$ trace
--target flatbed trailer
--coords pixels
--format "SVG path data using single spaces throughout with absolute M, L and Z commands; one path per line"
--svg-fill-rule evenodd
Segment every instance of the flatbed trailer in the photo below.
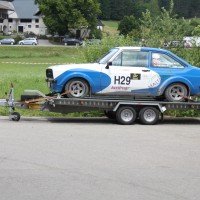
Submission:
M 37 90 L 25 90 L 19 101 L 14 100 L 14 90 L 12 87 L 6 99 L 0 99 L 0 106 L 9 108 L 9 118 L 14 121 L 20 121 L 20 114 L 17 112 L 15 112 L 15 108 L 25 109 L 32 110 L 37 110 L 49 112 L 54 112 L 66 114 L 69 113 L 103 110 L 105 114 L 108 118 L 115 119 L 119 124 L 128 125 L 133 124 L 138 117 L 142 124 L 151 125 L 155 124 L 163 117 L 163 113 L 167 110 L 200 110 L 200 101 L 194 100 L 187 98 L 187 102 L 173 102 L 157 101 L 154 99 L 147 99 L 125 98 L 108 97 L 104 98 L 100 97 L 84 98 L 64 98 L 61 94 L 50 95 L 46 95 L 41 92 Z

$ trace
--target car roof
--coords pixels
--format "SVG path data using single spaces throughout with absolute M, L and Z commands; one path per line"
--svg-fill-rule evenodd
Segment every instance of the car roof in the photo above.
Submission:
M 115 47 L 121 49 L 122 50 L 129 49 L 127 50 L 131 50 L 146 51 L 150 51 L 165 52 L 170 52 L 167 50 L 159 48 L 147 47 L 142 47 L 128 46 L 122 46 L 118 47 Z
M 119 49 L 122 50 L 128 50 L 143 51 L 150 51 L 158 53 L 164 53 L 169 55 L 169 54 L 178 59 L 182 62 L 186 64 L 186 65 L 190 65 L 190 64 L 181 58 L 176 55 L 170 51 L 165 49 L 158 48 L 148 47 L 142 47 L 126 46 L 123 46 L 119 47 L 114 47 Z

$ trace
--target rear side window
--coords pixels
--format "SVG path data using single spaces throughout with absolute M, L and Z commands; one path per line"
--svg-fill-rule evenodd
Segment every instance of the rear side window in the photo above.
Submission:
M 154 67 L 167 68 L 184 68 L 184 66 L 176 60 L 173 58 L 165 54 L 157 53 L 152 53 L 151 61 L 151 65 Z

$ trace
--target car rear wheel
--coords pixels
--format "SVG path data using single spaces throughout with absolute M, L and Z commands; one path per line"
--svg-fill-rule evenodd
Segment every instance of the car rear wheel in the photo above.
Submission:
M 64 45 L 67 46 L 68 45 L 65 41 Z
M 76 78 L 78 79 L 73 79 L 68 81 L 65 86 L 65 92 L 67 97 L 72 98 L 83 98 L 87 96 L 89 92 L 89 88 L 88 84 L 85 80 L 81 79 Z
M 11 42 L 11 46 L 12 45 L 15 43 Z
M 168 101 L 176 102 L 180 102 L 185 101 L 185 97 L 186 98 L 188 94 L 188 90 L 185 85 L 184 85 L 180 83 L 175 83 L 170 85 L 169 85 L 165 92 L 165 96 Z

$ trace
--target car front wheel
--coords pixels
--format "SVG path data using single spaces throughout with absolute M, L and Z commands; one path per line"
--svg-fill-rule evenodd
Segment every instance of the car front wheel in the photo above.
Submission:
M 76 78 L 78 79 L 73 79 L 67 82 L 65 86 L 65 92 L 67 97 L 72 98 L 83 98 L 87 96 L 89 92 L 89 88 L 88 84 L 85 80 L 81 79 Z
M 186 100 L 188 94 L 188 90 L 186 86 L 183 84 L 179 83 L 175 83 L 170 85 L 169 85 L 165 92 L 165 96 L 168 101 L 173 102 L 180 102 L 185 101 L 185 98 Z

